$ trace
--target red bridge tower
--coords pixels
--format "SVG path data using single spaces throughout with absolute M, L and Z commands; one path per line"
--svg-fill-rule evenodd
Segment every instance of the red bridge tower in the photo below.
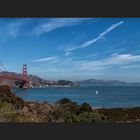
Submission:
M 23 64 L 23 69 L 22 78 L 23 80 L 27 81 L 27 64 Z
M 29 82 L 27 78 L 27 64 L 23 64 L 23 68 L 22 79 L 23 80 L 25 81 L 24 88 L 30 87 L 29 86 Z

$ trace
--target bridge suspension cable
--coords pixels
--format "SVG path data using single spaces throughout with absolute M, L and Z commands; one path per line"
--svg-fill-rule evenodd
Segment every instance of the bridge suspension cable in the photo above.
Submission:
M 4 65 L 0 59 L 0 71 L 4 71 L 2 70 L 7 71 Z

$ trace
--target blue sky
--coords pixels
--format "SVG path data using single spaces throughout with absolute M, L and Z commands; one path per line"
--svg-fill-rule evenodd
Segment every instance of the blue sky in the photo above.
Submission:
M 120 80 L 131 82 L 140 82 L 140 18 L 0 18 L 0 59 L 4 64 L 7 70 L 10 71 L 21 73 L 22 69 L 22 64 L 28 64 L 28 74 L 34 74 L 46 79 L 50 79 L 54 80 L 63 79 L 76 81 L 77 80 L 91 79 Z

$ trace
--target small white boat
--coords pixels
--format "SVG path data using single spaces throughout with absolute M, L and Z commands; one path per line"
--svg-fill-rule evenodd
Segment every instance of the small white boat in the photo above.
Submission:
M 96 92 L 97 95 L 99 93 L 97 89 Z

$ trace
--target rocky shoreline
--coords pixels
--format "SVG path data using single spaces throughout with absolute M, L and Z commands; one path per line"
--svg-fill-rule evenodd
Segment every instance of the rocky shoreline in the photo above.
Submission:
M 118 123 L 122 122 L 122 123 L 126 122 L 130 123 L 131 122 L 140 122 L 140 107 L 132 108 L 113 108 L 109 109 L 105 108 L 95 108 L 86 103 L 81 104 L 83 105 L 78 105 L 77 103 L 65 98 L 62 99 L 53 104 L 46 102 L 30 102 L 25 101 L 21 98 L 12 93 L 10 87 L 6 85 L 2 86 L 0 86 L 0 122 L 36 122 L 57 123 L 65 123 L 69 122 L 73 123 L 84 122 L 89 122 L 108 123 Z

